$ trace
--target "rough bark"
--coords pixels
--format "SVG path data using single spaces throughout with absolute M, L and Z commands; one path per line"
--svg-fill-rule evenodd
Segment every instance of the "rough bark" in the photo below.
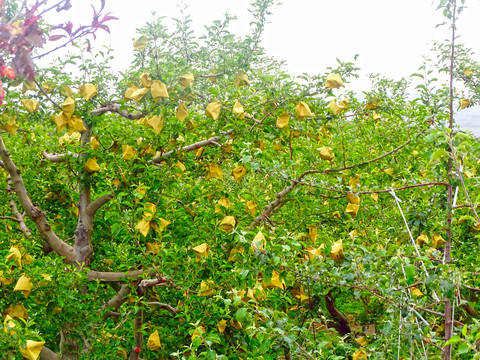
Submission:
M 34 222 L 42 238 L 56 253 L 65 258 L 67 263 L 73 263 L 75 260 L 77 255 L 75 249 L 69 245 L 56 235 L 47 219 L 46 213 L 36 206 L 34 205 L 29 196 L 19 169 L 17 167 L 11 158 L 10 153 L 7 148 L 6 148 L 2 138 L 0 136 L 0 157 L 3 162 L 4 167 L 10 176 L 10 180 L 16 195 L 29 218 Z
M 351 329 L 349 325 L 346 317 L 336 308 L 335 304 L 335 300 L 332 294 L 332 290 L 330 290 L 325 296 L 326 307 L 330 315 L 334 321 L 330 325 L 337 330 L 338 333 L 342 336 L 344 336 L 351 333 Z

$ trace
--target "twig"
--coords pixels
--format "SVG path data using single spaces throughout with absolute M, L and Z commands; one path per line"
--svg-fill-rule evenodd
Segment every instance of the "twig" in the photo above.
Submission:
M 306 357 L 310 359 L 315 360 L 315 358 L 310 355 L 297 341 L 293 339 L 294 344 L 300 349 L 305 356 Z
M 99 116 L 103 115 L 108 112 L 111 112 L 116 113 L 125 118 L 132 120 L 136 120 L 140 119 L 146 115 L 140 112 L 136 113 L 130 113 L 125 109 L 120 111 L 121 105 L 117 103 L 109 103 L 107 104 L 106 104 L 102 107 L 95 109 L 90 112 L 91 115 L 95 116 Z
M 55 163 L 60 162 L 66 161 L 69 158 L 67 157 L 79 158 L 80 156 L 71 152 L 68 151 L 68 152 L 61 154 L 51 154 L 44 151 L 43 154 L 44 157 L 50 161 Z
M 221 140 L 221 136 L 214 136 L 214 137 L 191 144 L 178 149 L 167 152 L 150 160 L 149 163 L 158 163 L 165 159 L 170 157 L 176 153 L 181 152 L 187 152 L 196 150 L 201 147 L 212 145 L 218 145 L 217 143 Z M 233 131 L 233 129 L 230 129 L 225 133 L 221 135 L 225 136 L 229 136 Z
M 168 310 L 171 314 L 175 316 L 178 314 L 179 310 L 176 308 L 175 308 L 168 304 L 159 302 L 147 302 L 148 305 L 154 305 L 158 306 L 163 309 Z
M 22 232 L 27 238 L 31 236 L 31 232 L 28 228 L 25 222 L 25 211 L 22 215 L 18 210 L 16 204 L 14 200 L 10 200 L 10 206 L 18 224 Z
M 62 107 L 56 102 L 43 90 L 41 85 L 40 85 L 36 79 L 34 79 L 34 81 L 36 85 L 40 91 L 54 106 L 60 110 L 62 110 Z

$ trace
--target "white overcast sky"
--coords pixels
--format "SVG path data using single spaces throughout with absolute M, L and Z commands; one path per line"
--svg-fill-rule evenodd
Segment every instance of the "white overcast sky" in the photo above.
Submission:
M 295 74 L 306 72 L 311 74 L 324 73 L 327 66 L 336 66 L 336 58 L 346 61 L 352 61 L 355 54 L 359 54 L 357 64 L 361 69 L 361 79 L 351 86 L 362 87 L 369 83 L 366 74 L 377 73 L 397 79 L 415 72 L 422 63 L 423 55 L 428 54 L 433 40 L 443 40 L 450 36 L 448 26 L 434 27 L 445 19 L 436 9 L 437 0 L 284 0 L 275 8 L 261 40 L 268 54 L 280 60 L 286 60 L 290 73 Z M 120 19 L 109 23 L 111 34 L 99 30 L 97 41 L 93 45 L 108 44 L 115 50 L 115 67 L 125 70 L 132 58 L 132 40 L 136 34 L 135 29 L 152 19 L 151 11 L 155 11 L 158 16 L 165 16 L 166 25 L 171 24 L 168 18 L 179 16 L 178 5 L 181 0 L 106 0 L 106 11 Z M 232 32 L 241 35 L 247 33 L 252 16 L 248 11 L 249 0 L 183 0 L 188 5 L 194 28 L 200 31 L 214 20 L 221 19 L 226 11 L 238 17 L 231 28 Z M 466 0 L 467 9 L 458 20 L 459 40 L 475 50 L 476 54 L 480 52 L 480 42 L 478 36 L 480 32 L 480 0 Z M 72 0 L 73 8 L 62 15 L 77 24 L 81 21 L 88 22 L 92 12 L 90 3 L 98 7 L 101 0 Z

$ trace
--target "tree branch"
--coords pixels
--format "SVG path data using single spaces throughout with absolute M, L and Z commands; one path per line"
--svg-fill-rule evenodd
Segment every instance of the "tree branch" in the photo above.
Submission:
M 64 154 L 51 154 L 44 151 L 43 154 L 43 156 L 47 159 L 52 162 L 62 162 L 67 160 L 68 159 L 67 156 L 75 158 L 79 158 L 79 155 L 71 152 L 67 152 Z
M 284 198 L 299 184 L 302 184 L 302 179 L 306 176 L 312 174 L 324 174 L 334 172 L 339 172 L 361 166 L 369 164 L 375 162 L 392 154 L 398 151 L 404 147 L 411 142 L 413 138 L 394 149 L 373 159 L 366 161 L 362 163 L 352 165 L 345 167 L 333 169 L 317 170 L 307 170 L 296 179 L 291 180 L 289 185 L 282 190 L 281 192 L 277 193 L 275 200 L 270 203 L 266 205 L 261 215 L 257 216 L 250 225 L 247 229 L 247 231 L 251 231 L 253 228 L 259 224 L 266 218 L 273 213 L 276 208 L 282 203 Z
M 44 345 L 40 353 L 40 359 L 43 360 L 60 360 L 60 357 L 55 353 L 46 347 Z
M 136 120 L 140 119 L 146 115 L 142 113 L 129 113 L 126 109 L 122 110 L 120 110 L 121 105 L 117 103 L 107 103 L 102 107 L 95 109 L 90 112 L 91 115 L 95 116 L 99 116 L 103 115 L 108 112 L 111 112 L 116 113 L 125 118 L 132 120 Z
M 115 296 L 114 296 L 104 305 L 102 310 L 107 310 L 105 309 L 113 308 L 113 310 L 117 310 L 126 300 L 126 296 L 130 293 L 131 289 L 129 284 L 123 284 L 120 289 Z M 107 317 L 110 314 L 106 314 Z
M 112 199 L 113 199 L 114 196 L 110 194 L 106 194 L 108 195 L 104 195 L 92 202 L 88 205 L 86 211 L 88 215 L 94 216 L 97 210 L 102 206 Z
M 163 309 L 168 310 L 171 314 L 175 316 L 178 314 L 179 310 L 176 308 L 175 308 L 168 304 L 159 302 L 147 302 L 148 305 L 153 305 L 158 306 Z
M 31 233 L 26 224 L 24 220 L 25 216 L 25 213 L 21 215 L 17 208 L 16 204 L 14 200 L 10 200 L 10 205 L 13 213 L 18 223 L 19 227 L 22 232 L 27 238 L 31 236 Z
M 203 140 L 183 147 L 178 149 L 167 152 L 150 160 L 150 163 L 158 163 L 165 159 L 170 157 L 174 154 L 180 152 L 187 152 L 196 150 L 200 147 L 208 146 L 213 145 L 218 145 L 217 142 L 221 140 L 221 136 L 215 136 L 205 140 Z M 229 129 L 226 133 L 222 134 L 222 135 L 226 136 L 230 135 L 233 131 L 233 129 Z
M 102 282 L 118 282 L 124 279 L 130 280 L 135 279 L 143 275 L 148 276 L 154 276 L 155 272 L 151 269 L 147 269 L 145 270 L 141 269 L 139 270 L 134 270 L 123 272 L 109 272 L 87 271 L 86 273 L 88 280 L 91 281 L 98 280 Z
M 62 107 L 56 102 L 43 90 L 41 85 L 40 85 L 36 79 L 34 79 L 34 81 L 36 85 L 40 91 L 55 107 L 61 111 L 62 111 Z
M 22 206 L 29 217 L 35 224 L 41 236 L 52 248 L 57 254 L 66 258 L 67 262 L 71 263 L 74 262 L 77 254 L 74 248 L 66 243 L 55 234 L 46 218 L 46 213 L 33 204 L 28 195 L 22 176 L 20 175 L 20 171 L 10 157 L 10 153 L 6 148 L 2 138 L 0 136 L 0 156 L 5 165 L 5 169 L 9 174 L 16 194 Z

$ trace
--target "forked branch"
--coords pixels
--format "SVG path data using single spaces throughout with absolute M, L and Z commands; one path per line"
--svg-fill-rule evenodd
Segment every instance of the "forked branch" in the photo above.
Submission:
M 56 235 L 46 217 L 46 213 L 33 204 L 28 194 L 22 177 L 19 170 L 11 158 L 9 150 L 6 148 L 2 138 L 0 136 L 0 156 L 10 177 L 15 192 L 22 206 L 29 217 L 35 224 L 41 236 L 51 247 L 57 254 L 66 258 L 67 262 L 74 263 L 76 256 L 76 252 L 74 248 L 69 245 Z

